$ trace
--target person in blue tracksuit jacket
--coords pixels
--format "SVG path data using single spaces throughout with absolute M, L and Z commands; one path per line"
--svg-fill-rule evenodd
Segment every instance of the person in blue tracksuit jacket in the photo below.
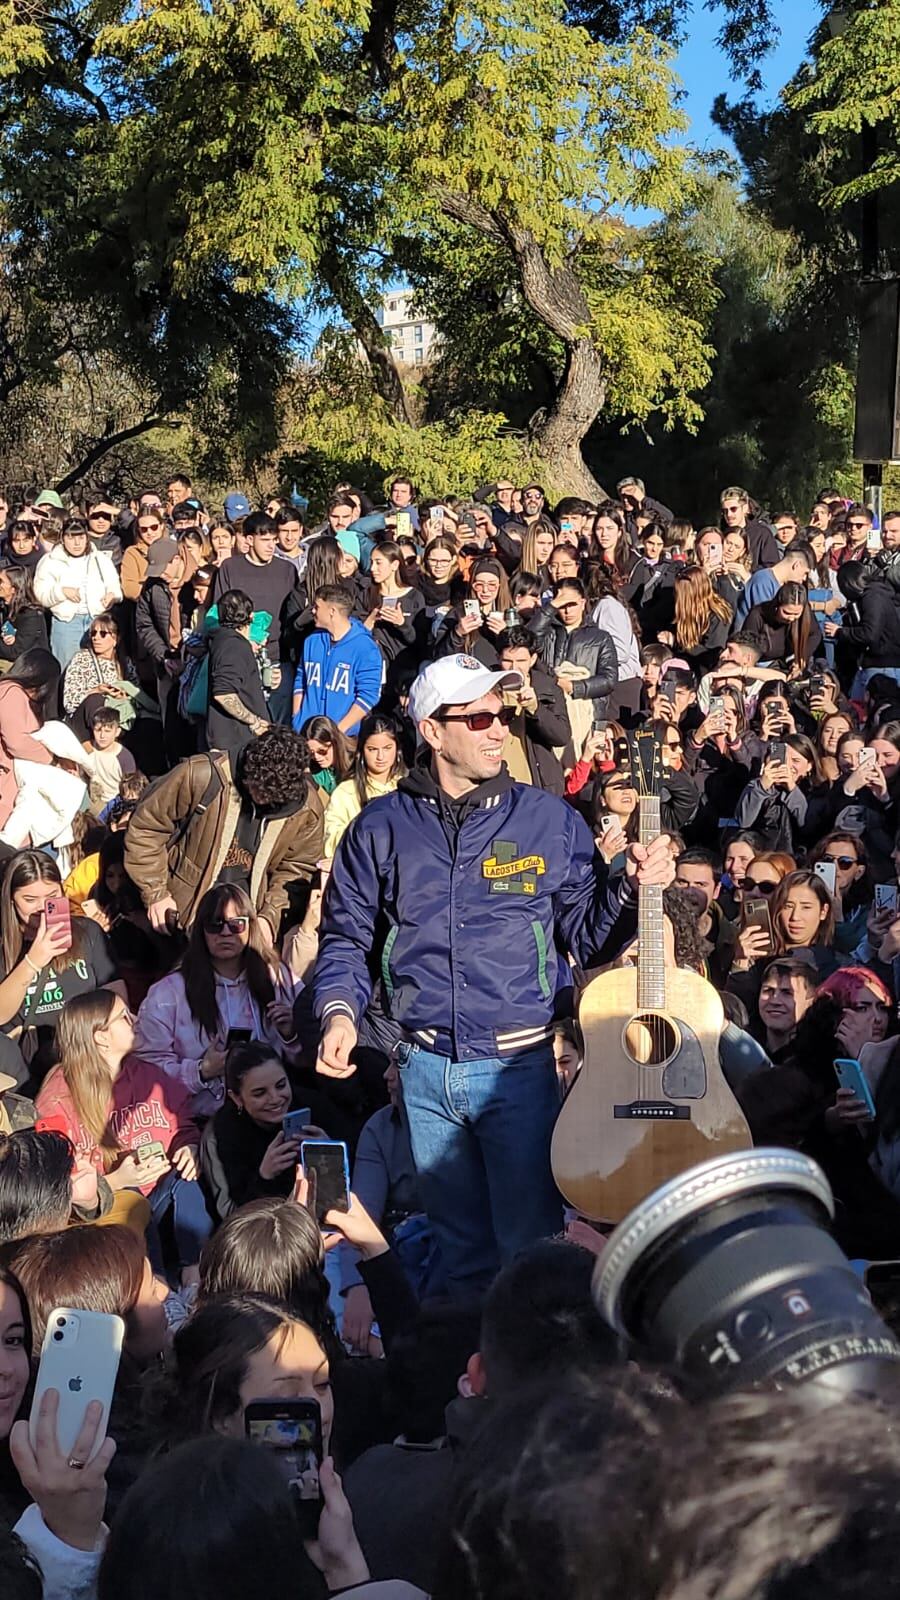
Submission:
M 501 691 L 522 686 L 519 674 L 493 671 L 469 656 L 455 654 L 427 665 L 412 686 L 408 709 L 423 745 L 423 757 L 395 793 L 370 802 L 346 832 L 337 850 L 324 903 L 319 951 L 313 979 L 315 1012 L 323 1028 L 317 1070 L 341 1078 L 355 1071 L 350 1058 L 379 968 L 387 1013 L 404 1031 L 398 1054 L 412 1148 L 424 1204 L 439 1242 L 451 1293 L 468 1295 L 489 1283 L 502 1261 L 561 1226 L 561 1203 L 550 1173 L 549 1144 L 559 1101 L 552 1049 L 553 1023 L 571 977 L 566 955 L 584 967 L 613 959 L 636 931 L 636 882 L 669 885 L 675 875 L 667 838 L 629 847 L 625 876 L 610 877 L 584 820 L 558 796 L 512 780 L 501 762 L 507 717 Z
M 367 629 L 351 615 L 353 596 L 343 585 L 333 585 L 318 589 L 312 607 L 315 629 L 305 639 L 294 682 L 292 717 L 294 730 L 298 732 L 309 717 L 321 714 L 331 719 L 346 736 L 356 736 L 362 718 L 372 710 L 381 695 L 384 667 L 381 652 Z

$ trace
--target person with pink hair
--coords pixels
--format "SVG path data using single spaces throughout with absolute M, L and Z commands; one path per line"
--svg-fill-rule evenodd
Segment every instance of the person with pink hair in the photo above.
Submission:
M 817 998 L 828 996 L 841 1007 L 841 1015 L 836 1028 L 836 1038 L 848 1057 L 858 1058 L 864 1044 L 883 1042 L 888 1033 L 893 1005 L 891 992 L 875 972 L 864 966 L 844 966 L 833 973 L 817 989 Z

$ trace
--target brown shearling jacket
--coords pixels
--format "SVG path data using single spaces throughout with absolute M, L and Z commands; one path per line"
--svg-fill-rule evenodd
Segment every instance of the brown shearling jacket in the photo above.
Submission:
M 226 752 L 212 752 L 185 759 L 146 792 L 132 815 L 125 837 L 125 869 L 138 888 L 146 907 L 170 894 L 176 902 L 180 926 L 190 927 L 203 894 L 216 883 L 237 828 L 241 802 Z M 260 843 L 251 871 L 250 896 L 258 913 L 265 916 L 277 937 L 282 915 L 288 903 L 288 884 L 300 880 L 309 881 L 323 852 L 323 809 L 317 788 L 310 780 L 305 801 L 288 816 L 263 819 Z M 215 790 L 216 774 L 221 782 Z

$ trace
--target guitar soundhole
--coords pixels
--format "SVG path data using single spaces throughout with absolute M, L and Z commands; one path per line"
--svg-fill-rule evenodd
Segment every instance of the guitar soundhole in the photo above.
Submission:
M 632 1060 L 639 1065 L 663 1065 L 675 1055 L 679 1047 L 679 1039 L 675 1027 L 666 1017 L 651 1013 L 635 1015 L 626 1026 L 624 1036 L 625 1049 Z

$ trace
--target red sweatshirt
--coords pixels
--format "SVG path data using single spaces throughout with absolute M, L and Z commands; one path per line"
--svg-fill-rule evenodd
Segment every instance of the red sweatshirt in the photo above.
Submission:
M 129 1152 L 151 1142 L 160 1142 L 168 1156 L 183 1145 L 199 1145 L 199 1130 L 189 1114 L 190 1094 L 181 1084 L 148 1061 L 129 1055 L 114 1084 L 110 1105 L 109 1121 L 123 1152 Z M 72 1141 L 80 1158 L 89 1160 L 102 1171 L 102 1153 L 77 1118 L 71 1095 L 60 1069 L 56 1068 L 48 1075 L 36 1099 L 39 1127 L 52 1119 L 52 1126 L 65 1132 Z M 146 1185 L 141 1192 L 148 1194 L 154 1185 Z

